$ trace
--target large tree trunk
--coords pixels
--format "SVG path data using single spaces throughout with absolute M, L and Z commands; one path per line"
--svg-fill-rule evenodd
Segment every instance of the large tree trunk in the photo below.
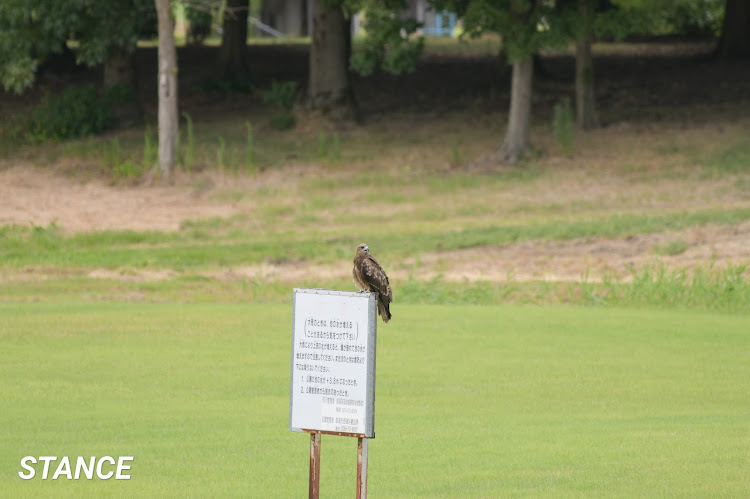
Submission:
M 163 179 L 170 180 L 176 161 L 178 130 L 177 83 L 177 57 L 174 38 L 174 22 L 170 0 L 155 0 L 158 18 L 159 43 L 158 48 L 158 93 L 159 97 L 158 112 L 159 142 L 159 161 L 160 171 Z
M 220 73 L 223 78 L 236 79 L 243 79 L 248 76 L 247 53 L 247 28 L 249 5 L 248 0 L 227 0 L 224 12 L 222 42 L 219 57 Z
M 310 58 L 308 95 L 310 107 L 336 118 L 353 119 L 354 113 L 348 69 L 347 53 L 350 49 L 349 25 L 343 13 L 341 2 L 330 7 L 325 0 L 316 0 L 313 7 L 313 28 Z
M 514 164 L 522 154 L 530 148 L 530 120 L 533 72 L 533 57 L 529 56 L 525 59 L 519 60 L 513 63 L 511 98 L 508 126 L 503 144 L 500 150 L 500 159 L 503 164 Z
M 123 87 L 127 89 L 122 100 L 118 99 L 113 103 L 113 110 L 115 118 L 115 126 L 119 128 L 132 126 L 141 122 L 142 116 L 142 109 L 138 98 L 136 73 L 135 54 L 123 48 L 116 51 L 104 62 L 102 72 L 102 86 L 105 91 L 113 87 Z
M 750 1 L 746 0 L 727 0 L 725 13 L 721 36 L 717 50 L 717 55 L 721 58 L 750 58 Z
M 576 119 L 578 127 L 582 129 L 589 129 L 598 127 L 599 125 L 596 107 L 594 79 L 594 72 L 592 56 L 593 31 L 587 28 L 585 33 L 576 40 Z M 587 23 L 592 14 L 587 0 L 579 0 L 579 12 L 581 16 Z

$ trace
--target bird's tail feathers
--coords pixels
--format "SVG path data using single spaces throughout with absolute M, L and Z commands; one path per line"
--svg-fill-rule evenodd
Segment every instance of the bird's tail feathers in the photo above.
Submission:
M 383 320 L 384 323 L 388 323 L 392 316 L 389 309 L 389 305 L 383 302 L 382 300 L 378 300 L 378 310 L 379 314 Z

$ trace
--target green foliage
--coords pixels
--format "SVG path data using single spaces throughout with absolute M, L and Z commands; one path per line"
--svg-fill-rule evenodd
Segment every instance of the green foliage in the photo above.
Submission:
M 334 165 L 338 165 L 340 163 L 341 155 L 341 139 L 339 134 L 335 132 L 329 137 L 324 131 L 320 131 L 318 136 L 317 147 L 317 159 L 320 164 L 327 162 Z
M 621 22 L 625 23 L 629 32 L 640 34 L 650 34 L 718 35 L 721 30 L 726 0 L 612 0 L 622 14 L 617 16 Z
M 420 37 L 416 38 L 412 36 L 421 25 L 412 19 L 403 19 L 394 13 L 391 6 L 373 5 L 367 9 L 363 27 L 367 33 L 358 50 L 352 54 L 350 61 L 350 67 L 361 75 L 369 76 L 378 68 L 393 74 L 397 74 L 414 72 L 416 68 L 416 63 L 423 50 L 424 44 L 424 38 Z
M 116 164 L 111 168 L 114 180 L 126 180 L 131 181 L 136 180 L 141 177 L 143 173 L 143 169 L 142 165 L 137 163 L 131 159 L 127 159 L 124 161 Z
M 536 53 L 543 48 L 561 46 L 567 43 L 570 37 L 569 29 L 560 13 L 554 6 L 554 2 L 526 0 L 522 1 L 500 0 L 431 0 L 432 5 L 441 10 L 451 10 L 463 18 L 463 36 L 478 37 L 487 32 L 496 33 L 503 37 L 503 48 L 510 62 L 525 59 Z
M 263 93 L 263 102 L 265 103 L 272 104 L 286 110 L 291 110 L 294 102 L 294 97 L 296 90 L 296 82 L 292 81 L 282 81 L 284 82 L 273 81 L 269 90 Z
M 38 61 L 26 55 L 17 56 L 13 59 L 0 55 L 0 81 L 3 83 L 5 90 L 11 90 L 19 94 L 23 92 L 26 88 L 31 87 L 34 81 L 36 69 L 38 65 Z M 6 59 L 4 62 L 1 59 Z
M 29 134 L 33 140 L 66 139 L 75 138 L 99 133 L 107 129 L 112 125 L 113 119 L 112 105 L 122 99 L 124 94 L 122 89 L 117 88 L 103 94 L 97 92 L 92 84 L 65 87 L 62 92 L 54 96 L 46 96 L 41 104 L 34 110 L 29 127 Z
M 91 66 L 103 63 L 111 54 L 120 51 L 130 52 L 135 49 L 138 33 L 144 31 L 144 23 L 153 22 L 154 4 L 152 0 L 130 0 L 126 2 L 115 0 L 90 1 L 86 0 L 3 0 L 0 4 L 0 81 L 6 89 L 20 93 L 34 82 L 34 73 L 39 63 L 51 54 L 60 53 L 68 40 L 73 39 L 77 42 L 77 61 Z
M 661 34 L 716 35 L 720 32 L 725 0 L 613 0 L 614 8 L 596 11 L 597 1 L 589 0 L 591 14 L 583 17 L 578 9 L 578 1 L 560 2 L 528 0 L 430 0 L 435 10 L 449 10 L 457 13 L 463 20 L 463 31 L 461 36 L 478 37 L 487 32 L 497 33 L 503 37 L 503 48 L 510 62 L 526 58 L 544 48 L 561 47 L 592 29 L 598 36 L 621 39 L 630 34 Z
M 296 82 L 292 81 L 279 82 L 273 81 L 270 89 L 263 94 L 263 102 L 277 106 L 282 111 L 271 117 L 271 125 L 278 130 L 286 130 L 292 128 L 295 123 L 295 118 L 292 109 L 294 102 L 294 98 L 296 91 Z
M 114 181 L 123 180 L 133 181 L 141 177 L 144 170 L 142 165 L 129 158 L 123 160 L 120 142 L 118 138 L 113 138 L 103 149 L 103 160 L 106 168 L 110 173 Z
M 213 11 L 206 5 L 201 5 L 188 3 L 185 8 L 185 16 L 188 23 L 187 42 L 192 45 L 198 45 L 202 44 L 204 40 L 211 32 L 213 17 Z
M 554 112 L 553 123 L 554 135 L 557 142 L 562 151 L 569 157 L 573 156 L 575 149 L 575 118 L 568 98 L 564 98 L 559 103 L 555 105 Z
M 60 52 L 71 31 L 70 27 L 78 23 L 78 15 L 74 6 L 83 7 L 84 1 L 70 2 L 51 0 L 3 0 L 0 4 L 0 80 L 6 90 L 12 90 L 19 93 L 30 86 L 34 80 L 34 73 L 40 61 L 49 54 Z

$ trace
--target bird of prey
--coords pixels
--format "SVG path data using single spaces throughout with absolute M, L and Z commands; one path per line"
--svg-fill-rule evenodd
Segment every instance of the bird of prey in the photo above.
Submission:
M 391 317 L 389 306 L 393 299 L 393 295 L 388 278 L 383 269 L 369 251 L 369 247 L 365 244 L 360 244 L 357 248 L 355 254 L 353 272 L 353 277 L 355 284 L 359 286 L 360 291 L 369 291 L 377 294 L 378 312 L 385 324 L 388 323 Z

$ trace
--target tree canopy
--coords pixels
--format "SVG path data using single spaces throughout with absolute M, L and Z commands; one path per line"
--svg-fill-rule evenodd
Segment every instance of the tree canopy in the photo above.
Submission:
M 452 10 L 463 18 L 464 33 L 468 36 L 477 37 L 485 33 L 497 33 L 503 37 L 503 48 L 510 62 L 527 58 L 543 48 L 562 44 L 566 41 L 553 2 L 537 0 L 433 0 L 435 8 Z
M 153 0 L 3 0 L 0 4 L 0 81 L 5 89 L 20 93 L 33 84 L 38 66 L 48 55 L 62 52 L 68 40 L 77 43 L 76 57 L 78 62 L 92 66 L 104 62 L 114 51 L 125 50 L 129 52 L 134 51 L 139 33 L 145 26 L 155 21 Z

